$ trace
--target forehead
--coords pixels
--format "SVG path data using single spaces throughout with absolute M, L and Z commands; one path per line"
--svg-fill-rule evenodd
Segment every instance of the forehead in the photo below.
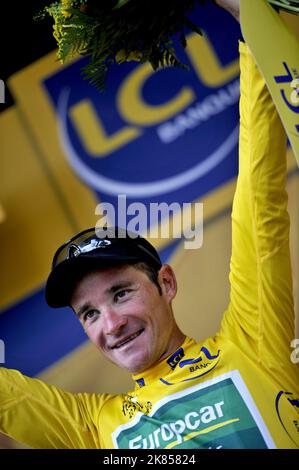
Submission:
M 71 304 L 73 305 L 82 300 L 85 296 L 96 295 L 104 293 L 115 286 L 126 283 L 128 284 L 140 281 L 144 278 L 146 281 L 146 277 L 141 271 L 130 265 L 121 265 L 119 266 L 111 267 L 106 269 L 94 270 L 90 271 L 82 276 L 75 286 L 71 298 Z

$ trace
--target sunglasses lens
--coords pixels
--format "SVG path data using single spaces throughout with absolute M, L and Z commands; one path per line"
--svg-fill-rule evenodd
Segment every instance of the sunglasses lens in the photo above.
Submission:
M 94 238 L 94 230 L 88 230 L 69 240 L 64 244 L 60 247 L 59 247 L 54 256 L 52 265 L 52 269 L 62 262 L 70 258 L 77 257 L 81 252 L 81 246 L 83 243 L 87 244 L 89 239 L 90 241 L 92 234 Z
M 153 251 L 144 246 L 144 243 L 137 241 L 138 236 L 131 237 L 124 229 L 119 229 L 118 227 L 117 236 L 114 228 L 113 230 L 102 230 L 99 232 L 92 229 L 88 229 L 69 240 L 58 249 L 54 256 L 53 260 L 52 269 L 62 262 L 93 251 L 99 248 L 111 248 L 113 249 L 109 252 L 116 257 L 121 255 L 122 257 L 127 252 L 131 253 L 131 255 L 142 257 L 141 252 L 145 253 L 147 258 L 148 257 L 156 262 L 159 266 L 161 264 L 160 260 L 154 249 Z

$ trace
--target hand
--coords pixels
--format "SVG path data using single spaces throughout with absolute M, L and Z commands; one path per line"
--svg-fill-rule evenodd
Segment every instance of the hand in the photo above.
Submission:
M 240 20 L 240 0 L 215 0 L 215 3 L 219 6 L 223 8 L 233 15 L 235 19 L 239 22 Z

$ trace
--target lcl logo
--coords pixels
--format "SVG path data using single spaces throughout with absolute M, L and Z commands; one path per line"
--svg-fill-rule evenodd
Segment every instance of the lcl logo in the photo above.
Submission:
M 67 161 L 79 178 L 95 191 L 117 197 L 122 193 L 134 199 L 158 197 L 187 187 L 194 191 L 196 181 L 217 168 L 236 147 L 238 136 L 237 116 L 234 111 L 239 99 L 239 59 L 231 60 L 224 66 L 213 43 L 207 37 L 200 38 L 195 33 L 189 35 L 186 62 L 191 64 L 192 72 L 181 77 L 179 71 L 170 68 L 159 72 L 159 80 L 149 64 L 139 64 L 128 71 L 115 76 L 115 87 L 109 96 L 98 97 L 76 78 L 78 70 L 75 63 L 69 71 L 69 81 L 62 76 L 67 70 L 61 71 L 59 82 L 55 76 L 47 80 L 47 87 L 58 110 L 60 143 Z M 206 147 L 198 154 L 198 146 L 195 142 L 195 132 L 198 139 L 206 140 Z M 188 159 L 183 149 L 188 145 Z M 177 139 L 181 139 L 178 146 L 173 142 Z M 213 134 L 217 139 L 209 138 Z

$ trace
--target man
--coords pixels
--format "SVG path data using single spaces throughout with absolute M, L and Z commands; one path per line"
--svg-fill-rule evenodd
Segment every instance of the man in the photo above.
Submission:
M 172 301 L 176 293 L 175 274 L 169 265 L 162 265 L 156 250 L 144 239 L 125 236 L 117 231 L 99 239 L 93 230 L 82 232 L 57 250 L 46 288 L 46 299 L 52 307 L 71 305 L 91 340 L 106 357 L 133 374 L 137 388 L 125 395 L 69 393 L 48 385 L 36 379 L 30 379 L 15 371 L 1 369 L 0 404 L 0 430 L 36 448 L 232 448 L 299 448 L 299 421 L 298 370 L 290 359 L 290 343 L 294 336 L 294 317 L 289 246 L 289 221 L 286 209 L 287 197 L 284 189 L 286 172 L 286 137 L 264 82 L 246 45 L 240 42 L 241 83 L 240 117 L 240 165 L 232 216 L 231 300 L 218 333 L 198 344 L 180 331 L 173 316 Z M 238 17 L 238 1 L 224 0 L 216 2 L 229 9 Z

